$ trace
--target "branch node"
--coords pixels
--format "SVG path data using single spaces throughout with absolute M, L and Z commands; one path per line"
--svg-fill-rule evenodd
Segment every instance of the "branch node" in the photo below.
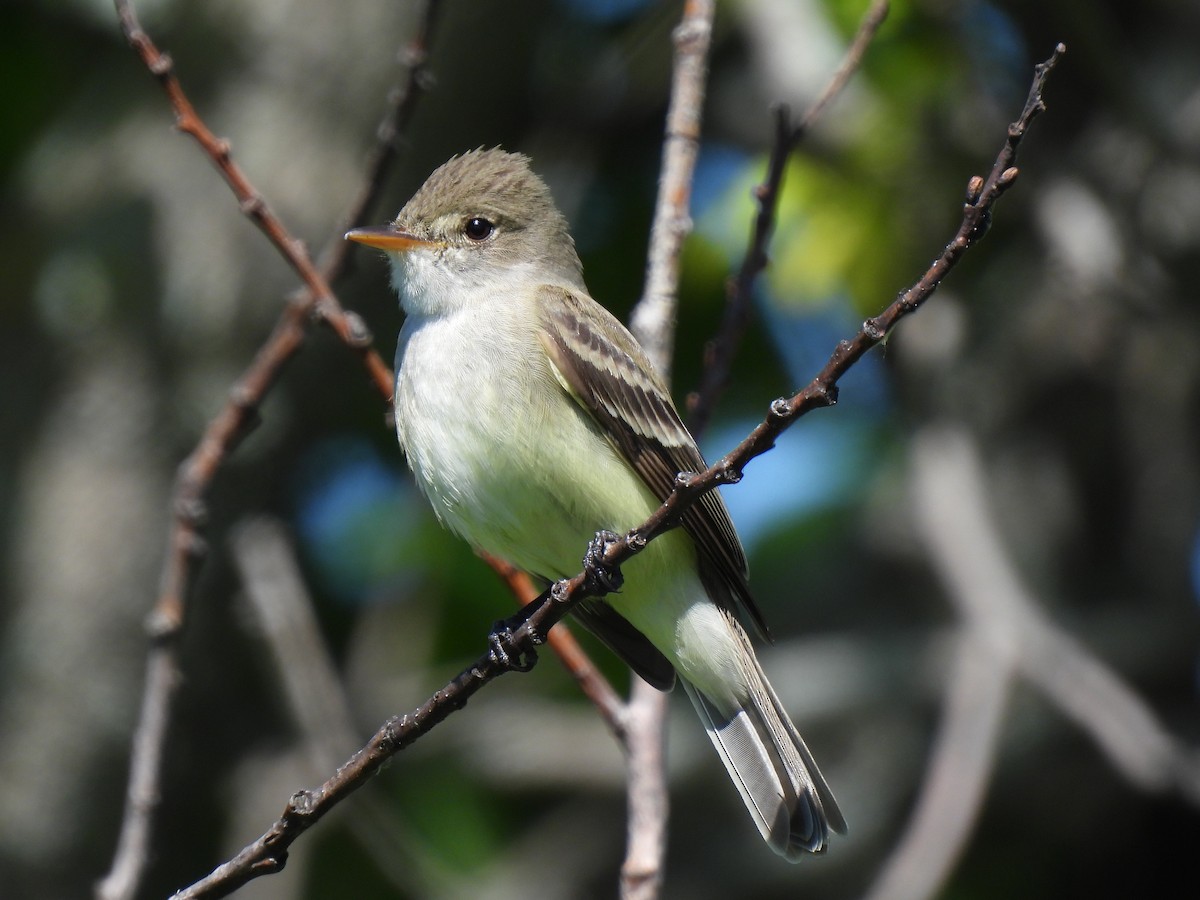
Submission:
M 976 242 L 984 237 L 990 228 L 992 222 L 990 206 L 986 208 L 980 207 L 980 215 L 971 225 L 969 233 L 965 238 L 960 234 L 955 241 L 956 249 L 961 251 L 967 249 L 968 244 Z M 997 183 L 998 190 L 1002 190 L 1003 186 L 998 178 Z M 935 287 L 940 283 L 940 278 L 933 283 Z
M 672 35 L 673 41 L 678 51 L 682 53 L 695 53 L 702 49 L 703 43 L 707 42 L 711 29 L 710 24 L 699 19 L 686 19 L 680 25 L 675 28 Z
M 258 391 L 247 385 L 244 379 L 238 381 L 230 390 L 229 397 L 232 404 L 244 413 L 249 413 L 254 411 L 257 405 Z
M 615 593 L 623 586 L 623 576 L 619 566 L 608 561 L 609 549 L 621 542 L 620 537 L 612 531 L 600 530 L 595 535 L 589 545 L 582 560 L 588 588 L 595 588 L 604 594 Z
M 301 790 L 292 795 L 284 814 L 285 819 L 291 816 L 304 818 L 310 815 L 316 802 L 313 792 L 309 790 Z
M 278 852 L 266 856 L 249 864 L 249 869 L 257 875 L 278 873 L 284 869 L 289 858 L 289 853 L 286 846 L 281 846 Z
M 681 492 L 689 490 L 696 480 L 696 473 L 688 471 L 681 471 L 675 476 L 674 483 L 675 488 Z
M 158 603 L 146 618 L 143 627 L 148 638 L 153 644 L 158 645 L 173 639 L 181 629 L 180 605 L 176 603 Z
M 437 77 L 431 70 L 422 68 L 414 73 L 413 80 L 415 86 L 423 93 L 428 93 L 437 87 Z
M 182 523 L 192 528 L 201 528 L 207 523 L 208 515 L 207 504 L 200 496 L 186 496 L 182 490 L 174 505 L 174 512 L 177 519 Z
M 979 200 L 984 187 L 985 181 L 980 175 L 974 175 L 969 180 L 966 192 L 966 204 L 974 206 Z
M 811 408 L 824 407 L 832 407 L 836 405 L 839 399 L 839 389 L 836 383 L 828 382 L 818 378 L 805 390 Z
M 769 418 L 775 423 L 788 420 L 792 414 L 792 409 L 788 398 L 780 397 L 771 402 L 769 409 Z
M 148 70 L 156 77 L 161 79 L 167 77 L 171 72 L 174 66 L 173 59 L 169 53 L 164 52 L 159 54 L 147 63 Z M 145 40 L 145 34 L 139 31 L 135 36 L 131 34 L 131 40 L 137 43 Z
M 550 587 L 549 594 L 551 601 L 557 605 L 565 605 L 571 602 L 573 593 L 571 589 L 571 579 L 561 578 Z
M 494 623 L 492 631 L 488 634 L 489 659 L 495 665 L 506 671 L 525 672 L 531 671 L 537 661 L 537 651 L 531 646 L 524 651 L 513 638 L 513 632 L 505 619 Z
M 403 738 L 404 732 L 414 725 L 414 718 L 406 714 L 399 714 L 388 719 L 381 731 L 383 736 L 380 742 L 380 752 L 389 755 L 399 749 L 403 744 Z
M 347 330 L 346 341 L 352 348 L 363 349 L 370 347 L 373 342 L 373 335 L 363 319 L 355 312 L 347 310 L 344 314 Z
M 718 483 L 725 485 L 734 485 L 739 483 L 743 477 L 743 472 L 741 468 L 727 461 L 721 467 L 718 473 Z
M 260 217 L 264 214 L 266 206 L 265 200 L 261 194 L 256 192 L 239 201 L 239 208 L 240 212 L 249 217 L 255 218 Z M 228 156 L 228 144 L 224 141 L 224 148 L 223 152 Z

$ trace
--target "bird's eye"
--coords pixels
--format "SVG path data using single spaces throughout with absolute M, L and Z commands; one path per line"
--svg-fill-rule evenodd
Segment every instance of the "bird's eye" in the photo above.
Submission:
M 478 217 L 473 217 L 467 221 L 464 227 L 464 232 L 468 239 L 477 242 L 482 242 L 491 236 L 495 229 L 494 224 L 486 218 Z

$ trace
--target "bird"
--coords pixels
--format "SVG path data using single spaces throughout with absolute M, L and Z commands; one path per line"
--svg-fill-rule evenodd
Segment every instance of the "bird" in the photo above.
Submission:
M 394 406 L 397 437 L 418 485 L 441 523 L 477 549 L 512 564 L 546 584 L 579 572 L 583 551 L 598 534 L 624 532 L 645 520 L 671 492 L 678 473 L 703 471 L 707 465 L 672 401 L 667 384 L 631 333 L 590 295 L 566 219 L 525 155 L 481 147 L 453 157 L 432 173 L 391 223 L 347 231 L 346 239 L 385 251 L 405 316 L 396 350 Z M 749 590 L 746 557 L 723 501 L 711 490 L 688 509 L 679 528 L 664 534 L 623 565 L 623 589 L 579 604 L 571 614 L 650 684 L 663 691 L 680 681 L 761 835 L 773 851 L 791 861 L 826 850 L 830 830 L 843 834 L 847 826 L 831 790 L 759 664 L 744 623 L 764 637 L 766 624 Z

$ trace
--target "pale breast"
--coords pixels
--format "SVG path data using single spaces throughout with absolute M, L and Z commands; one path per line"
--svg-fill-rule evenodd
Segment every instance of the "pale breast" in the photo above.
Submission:
M 553 377 L 540 346 L 529 336 L 500 329 L 472 309 L 432 319 L 409 318 L 404 327 L 397 353 L 396 417 L 398 437 L 417 480 L 442 522 L 477 547 L 542 576 L 557 577 L 577 571 L 587 541 L 599 527 L 622 531 L 644 518 L 657 504 L 594 423 Z

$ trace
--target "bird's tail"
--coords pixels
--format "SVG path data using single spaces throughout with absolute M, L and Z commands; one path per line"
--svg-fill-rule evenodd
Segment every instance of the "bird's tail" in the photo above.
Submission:
M 808 749 L 760 668 L 744 633 L 740 634 L 748 660 L 746 679 L 749 683 L 748 697 L 732 710 L 725 710 L 690 683 L 681 679 L 710 737 L 764 839 L 775 852 L 794 862 L 802 856 L 802 851 L 817 853 L 824 851 L 830 829 L 843 834 L 847 827 L 834 797 Z

